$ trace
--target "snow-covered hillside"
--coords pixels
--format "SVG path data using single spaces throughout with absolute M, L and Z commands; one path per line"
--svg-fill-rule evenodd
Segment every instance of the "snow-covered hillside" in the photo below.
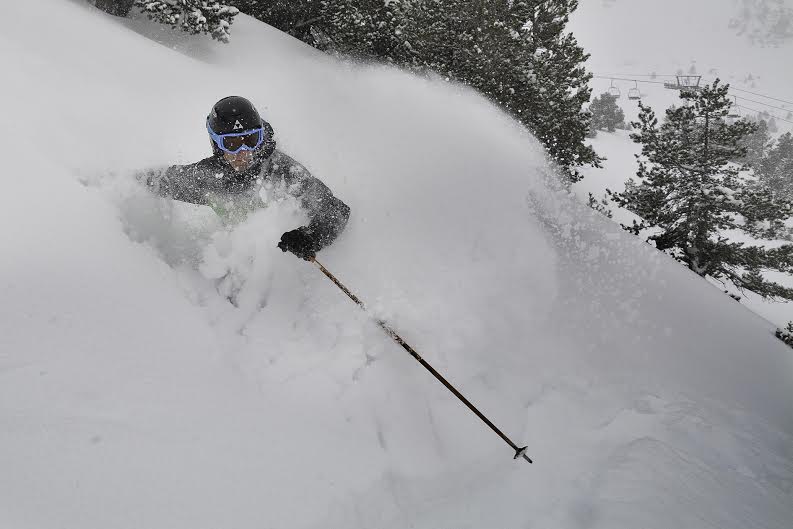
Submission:
M 0 526 L 12 528 L 289 528 L 788 527 L 793 515 L 793 358 L 768 323 L 559 190 L 539 146 L 521 127 L 470 91 L 386 69 L 339 63 L 243 15 L 235 23 L 227 47 L 146 22 L 112 19 L 80 1 L 33 0 L 0 4 L 4 28 L 0 34 L 4 107 L 0 146 L 4 162 L 0 250 Z M 252 98 L 275 128 L 280 147 L 303 162 L 353 208 L 347 232 L 319 258 L 514 438 L 527 444 L 536 464 L 516 463 L 505 446 L 399 348 L 312 266 L 274 248 L 280 233 L 299 222 L 289 204 L 275 204 L 228 232 L 206 210 L 152 198 L 132 177 L 141 168 L 196 160 L 210 152 L 203 119 L 216 99 L 234 93 Z M 240 291 L 239 307 L 231 306 L 215 284 L 226 275 Z

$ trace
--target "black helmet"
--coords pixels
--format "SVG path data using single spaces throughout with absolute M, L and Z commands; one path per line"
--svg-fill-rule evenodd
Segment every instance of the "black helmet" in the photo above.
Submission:
M 255 129 L 264 127 L 264 142 L 260 153 L 265 157 L 270 157 L 275 147 L 272 128 L 267 122 L 263 120 L 257 110 L 249 100 L 240 96 L 229 96 L 220 100 L 213 106 L 207 118 L 207 127 L 217 135 L 227 134 Z M 216 144 L 212 142 L 214 153 L 219 154 L 220 152 Z
M 207 119 L 208 126 L 217 134 L 225 134 L 258 128 L 262 126 L 263 122 L 257 110 L 249 100 L 239 96 L 230 96 L 222 99 L 214 105 Z

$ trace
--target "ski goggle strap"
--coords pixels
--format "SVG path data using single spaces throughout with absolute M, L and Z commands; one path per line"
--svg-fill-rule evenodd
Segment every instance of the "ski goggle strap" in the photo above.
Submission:
M 231 154 L 235 154 L 241 151 L 246 150 L 252 151 L 261 146 L 265 138 L 265 131 L 264 127 L 256 128 L 234 133 L 220 134 L 215 133 L 207 121 L 207 129 L 211 138 L 218 147 L 223 151 Z

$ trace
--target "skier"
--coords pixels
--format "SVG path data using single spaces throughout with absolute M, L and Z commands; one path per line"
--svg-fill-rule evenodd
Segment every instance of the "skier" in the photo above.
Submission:
M 349 207 L 333 195 L 329 188 L 296 161 L 277 149 L 272 126 L 262 119 L 253 104 L 243 97 L 230 96 L 217 101 L 205 122 L 213 148 L 213 155 L 194 164 L 171 167 L 159 174 L 148 174 L 146 180 L 148 187 L 161 196 L 185 202 L 210 206 L 225 222 L 239 222 L 253 210 L 263 207 L 262 191 L 295 197 L 310 219 L 308 224 L 283 234 L 278 245 L 284 252 L 288 251 L 305 260 L 313 259 L 318 251 L 333 242 L 346 225 L 350 212 Z

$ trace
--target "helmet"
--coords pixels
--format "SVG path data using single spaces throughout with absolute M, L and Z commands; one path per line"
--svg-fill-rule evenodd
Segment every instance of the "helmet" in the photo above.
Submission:
M 230 96 L 222 99 L 214 105 L 207 119 L 207 123 L 216 134 L 225 134 L 258 128 L 262 126 L 263 122 L 257 110 L 249 100 L 239 96 Z
M 255 129 L 264 128 L 264 141 L 260 148 L 264 157 L 270 157 L 275 147 L 272 128 L 269 123 L 263 120 L 254 106 L 248 99 L 238 96 L 228 96 L 218 101 L 212 108 L 207 118 L 207 128 L 216 135 L 231 134 Z M 212 140 L 213 149 L 216 155 L 222 152 Z

